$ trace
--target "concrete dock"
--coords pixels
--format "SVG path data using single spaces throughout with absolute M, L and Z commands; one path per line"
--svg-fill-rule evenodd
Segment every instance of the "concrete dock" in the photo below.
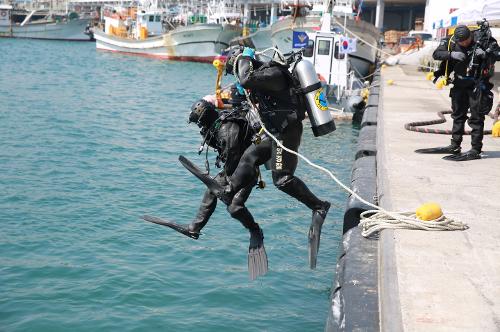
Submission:
M 413 68 L 387 67 L 382 70 L 380 103 L 378 113 L 377 140 L 377 179 L 379 202 L 382 207 L 391 211 L 413 211 L 421 204 L 431 201 L 439 203 L 447 216 L 466 222 L 470 228 L 465 231 L 450 231 L 440 232 L 401 230 L 383 230 L 378 246 L 380 326 L 382 331 L 500 331 L 500 138 L 484 137 L 483 159 L 463 162 L 444 161 L 441 155 L 424 155 L 414 153 L 415 149 L 448 145 L 451 136 L 411 132 L 403 129 L 406 122 L 432 120 L 437 118 L 436 112 L 450 109 L 449 89 L 437 90 L 431 82 Z M 470 150 L 470 136 L 465 136 L 461 151 Z M 451 128 L 451 119 L 447 116 L 448 122 L 428 128 Z M 492 120 L 487 116 L 485 129 L 492 129 Z M 394 85 L 388 85 L 387 80 L 394 80 Z

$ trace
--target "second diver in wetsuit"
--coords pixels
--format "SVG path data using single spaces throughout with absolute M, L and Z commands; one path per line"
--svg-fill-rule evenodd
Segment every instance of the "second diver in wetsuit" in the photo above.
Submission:
M 214 104 L 204 99 L 199 100 L 193 104 L 189 116 L 188 123 L 196 123 L 201 130 L 200 133 L 203 139 L 202 146 L 207 145 L 218 152 L 216 165 L 223 164 L 222 169 L 213 179 L 222 186 L 228 185 L 227 178 L 233 174 L 243 153 L 251 143 L 254 132 L 249 126 L 246 117 L 247 109 L 242 97 L 234 85 L 231 88 L 231 96 L 230 101 L 233 107 L 228 110 L 216 111 Z M 251 281 L 260 275 L 267 273 L 268 267 L 267 257 L 264 246 L 264 234 L 245 205 L 246 201 L 257 182 L 257 172 L 254 177 L 249 179 L 244 187 L 238 190 L 227 209 L 231 216 L 239 221 L 250 232 L 250 241 L 248 259 L 249 276 Z M 206 190 L 195 218 L 190 224 L 180 224 L 172 223 L 168 226 L 185 235 L 194 239 L 198 239 L 202 230 L 215 210 L 217 203 L 217 197 L 208 190 Z

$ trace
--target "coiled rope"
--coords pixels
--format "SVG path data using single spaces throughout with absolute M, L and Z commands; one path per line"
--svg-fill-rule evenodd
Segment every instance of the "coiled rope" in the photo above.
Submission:
M 419 127 L 432 125 L 445 123 L 447 121 L 444 115 L 446 114 L 450 114 L 452 113 L 453 112 L 450 110 L 437 112 L 439 119 L 427 121 L 423 121 L 411 122 L 404 125 L 404 128 L 407 130 L 416 132 L 436 134 L 451 135 L 452 131 L 448 129 L 424 128 L 419 128 Z M 490 135 L 492 132 L 492 130 L 484 130 L 484 135 Z M 464 130 L 464 135 L 470 135 L 472 131 L 468 130 Z
M 367 201 L 361 197 L 344 184 L 328 169 L 312 162 L 305 156 L 284 146 L 265 126 L 256 108 L 251 99 L 247 90 L 245 88 L 245 94 L 248 102 L 251 107 L 250 111 L 258 120 L 263 131 L 284 150 L 294 155 L 303 160 L 311 166 L 327 174 L 343 189 L 361 202 L 373 208 L 375 210 L 368 210 L 361 214 L 361 219 L 359 225 L 362 230 L 362 235 L 366 238 L 383 229 L 391 228 L 396 229 L 413 229 L 438 231 L 453 230 L 465 230 L 469 228 L 466 223 L 448 218 L 443 215 L 442 217 L 432 221 L 423 221 L 417 218 L 414 214 L 410 214 L 406 212 L 391 212 Z M 235 75 L 238 81 L 239 83 L 239 76 Z M 237 67 L 237 58 L 234 63 Z

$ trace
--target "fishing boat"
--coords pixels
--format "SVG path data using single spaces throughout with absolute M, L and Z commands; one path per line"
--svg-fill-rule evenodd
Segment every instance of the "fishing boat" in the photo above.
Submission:
M 58 13 L 44 9 L 35 9 L 30 11 L 16 8 L 9 4 L 0 4 L 0 37 L 40 39 L 51 40 L 86 41 L 92 40 L 91 36 L 84 34 L 85 29 L 90 23 L 91 18 L 80 18 L 78 14 L 73 12 L 67 13 Z
M 238 25 L 231 24 L 219 16 L 216 22 L 212 23 L 208 21 L 208 17 L 204 15 L 195 15 L 185 16 L 175 20 L 170 20 L 167 12 L 154 3 L 137 7 L 105 7 L 104 14 L 104 29 L 95 29 L 94 34 L 97 49 L 102 50 L 164 59 L 201 62 L 211 62 L 223 52 L 229 46 L 230 40 L 240 35 L 242 30 Z M 177 22 L 176 26 L 171 22 Z

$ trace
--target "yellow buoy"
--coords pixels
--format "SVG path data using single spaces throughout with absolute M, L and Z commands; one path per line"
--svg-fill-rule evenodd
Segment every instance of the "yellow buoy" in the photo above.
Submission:
M 494 125 L 492 129 L 492 137 L 500 137 L 500 121 L 497 121 Z
M 426 221 L 431 221 L 440 218 L 443 214 L 441 208 L 439 204 L 433 202 L 429 202 L 422 205 L 416 210 L 416 217 L 421 220 Z
M 434 76 L 434 73 L 432 72 L 430 72 L 426 74 L 426 79 L 428 80 L 432 80 Z
M 388 86 L 389 85 L 393 85 L 394 84 L 394 80 L 391 79 L 387 81 Z

